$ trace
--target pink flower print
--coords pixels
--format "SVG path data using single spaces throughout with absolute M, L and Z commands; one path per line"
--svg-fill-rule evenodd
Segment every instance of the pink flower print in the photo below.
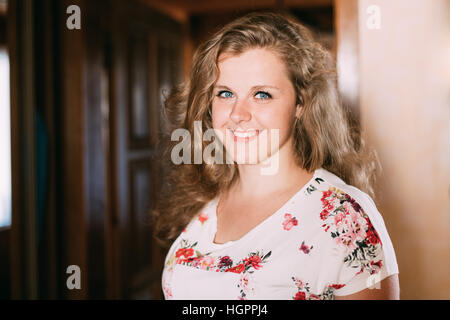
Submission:
M 292 215 L 288 213 L 287 212 L 284 216 L 285 220 L 282 224 L 283 225 L 283 229 L 289 231 L 293 226 L 297 226 L 298 224 L 298 220 L 294 217 L 292 217 Z
M 203 256 L 202 260 L 201 258 L 201 263 L 200 268 L 203 269 L 207 269 L 214 265 L 214 257 L 210 256 Z
M 299 290 L 303 289 L 303 288 L 305 284 L 297 277 L 293 277 L 294 282 L 296 286 Z
M 296 286 L 298 291 L 293 298 L 295 300 L 306 300 L 307 298 L 307 292 L 309 296 L 310 289 L 308 283 L 306 283 L 302 281 L 297 277 L 292 277 L 292 279 L 294 282 Z
M 167 286 L 165 281 L 163 279 L 162 289 L 163 287 L 164 292 L 168 298 L 172 298 L 173 297 L 171 289 Z
M 341 233 L 339 237 L 336 237 L 336 240 L 337 244 L 341 244 L 345 246 L 350 250 L 353 250 L 357 248 L 356 241 L 358 238 L 359 233 L 353 232 L 355 231 L 351 229 L 344 233 Z
M 364 222 L 365 222 L 359 215 L 355 213 L 356 219 L 352 219 L 352 230 L 351 230 L 359 240 L 364 240 L 366 236 L 366 233 L 364 227 Z
M 338 228 L 339 226 L 343 221 L 344 223 L 345 217 L 346 219 L 346 214 L 344 212 L 340 211 L 334 216 L 335 224 Z
M 249 275 L 248 273 L 243 273 L 240 278 L 238 287 L 240 288 L 244 297 L 247 295 L 250 290 L 249 283 L 250 282 Z
M 198 220 L 201 222 L 202 226 L 204 222 L 208 219 L 208 215 L 205 213 L 201 213 L 199 217 L 198 216 Z
M 196 268 L 202 268 L 202 262 L 203 264 L 202 257 L 198 257 L 192 260 L 192 266 Z
M 354 213 L 354 209 L 353 208 L 349 202 L 344 202 L 342 206 L 343 206 L 344 209 L 346 214 Z
M 356 223 L 354 222 L 359 222 L 361 220 L 361 216 L 357 213 L 355 212 L 351 212 L 350 214 L 351 222 Z
M 310 247 L 304 244 L 306 243 L 303 241 L 299 249 L 300 250 L 304 253 L 307 254 L 309 254 L 310 250 L 314 247 L 312 246 Z

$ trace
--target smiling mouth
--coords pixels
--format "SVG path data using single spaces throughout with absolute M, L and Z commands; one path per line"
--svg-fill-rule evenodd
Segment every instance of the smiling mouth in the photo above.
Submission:
M 245 143 L 254 140 L 260 134 L 260 130 L 248 130 L 244 131 L 238 130 L 226 129 L 230 131 L 233 137 L 233 140 L 236 142 L 243 142 Z

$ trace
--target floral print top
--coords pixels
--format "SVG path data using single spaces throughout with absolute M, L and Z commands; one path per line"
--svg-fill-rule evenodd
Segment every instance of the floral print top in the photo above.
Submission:
M 368 288 L 376 289 L 378 282 L 391 275 L 399 272 L 394 250 L 383 220 L 372 199 L 364 192 L 346 183 L 329 171 L 319 167 L 314 173 L 312 179 L 278 210 L 238 240 L 219 244 L 214 243 L 217 224 L 216 209 L 219 197 L 211 201 L 189 224 L 172 245 L 166 257 L 162 278 L 162 288 L 166 299 L 266 299 L 323 300 L 355 293 Z

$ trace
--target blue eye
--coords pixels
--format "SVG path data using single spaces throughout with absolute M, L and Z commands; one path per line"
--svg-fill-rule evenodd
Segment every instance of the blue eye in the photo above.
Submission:
M 257 97 L 259 99 L 263 100 L 272 98 L 272 97 L 268 92 L 260 91 L 256 93 L 255 97 Z
M 220 91 L 217 95 L 218 97 L 225 98 L 232 98 L 233 96 L 233 94 L 229 91 L 228 91 L 222 90 L 224 91 Z

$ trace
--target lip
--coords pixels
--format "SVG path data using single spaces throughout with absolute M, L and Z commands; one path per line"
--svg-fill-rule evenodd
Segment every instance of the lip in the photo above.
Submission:
M 247 143 L 256 139 L 259 135 L 261 130 L 257 130 L 251 129 L 253 130 L 247 130 L 243 131 L 241 130 L 237 130 L 235 131 L 231 129 L 227 129 L 231 134 L 233 136 L 233 140 L 236 142 L 238 142 Z M 236 132 L 239 135 L 235 135 Z

